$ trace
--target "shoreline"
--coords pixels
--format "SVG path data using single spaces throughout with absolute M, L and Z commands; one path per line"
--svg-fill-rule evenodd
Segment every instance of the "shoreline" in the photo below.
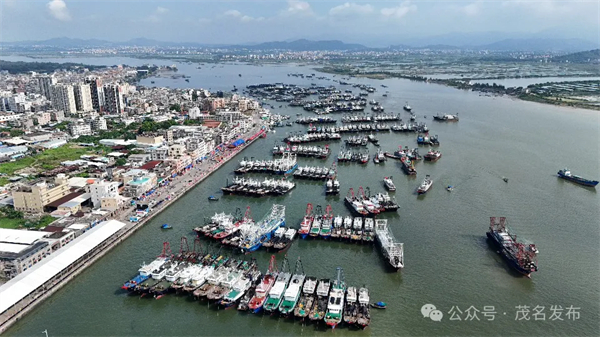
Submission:
M 70 266 L 43 285 L 44 290 L 41 292 L 34 292 L 23 298 L 11 308 L 7 310 L 4 314 L 17 311 L 11 315 L 0 323 L 0 335 L 7 331 L 10 327 L 60 289 L 91 265 L 100 259 L 107 253 L 134 233 L 152 219 L 177 201 L 224 165 L 262 137 L 259 136 L 246 143 L 243 147 L 239 147 L 237 151 L 231 152 L 220 161 L 211 167 L 209 171 L 205 173 L 191 183 L 184 184 L 182 189 L 172 193 L 176 193 L 170 200 L 166 200 L 157 208 L 151 210 L 149 214 L 140 221 L 134 223 L 122 219 L 128 217 L 131 212 L 136 207 L 129 207 L 111 212 L 108 216 L 98 222 L 114 219 L 125 223 L 125 227 L 120 230 L 90 251 L 86 254 L 87 258 L 74 265 Z M 244 139 L 257 133 L 262 129 L 263 123 L 258 123 L 256 129 L 249 133 L 244 135 Z M 187 174 L 182 174 L 177 176 L 184 182 L 189 179 Z M 266 135 L 268 129 L 264 129 Z

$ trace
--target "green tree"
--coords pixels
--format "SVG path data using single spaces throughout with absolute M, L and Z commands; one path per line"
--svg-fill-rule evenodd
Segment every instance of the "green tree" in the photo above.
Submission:
M 180 104 L 179 104 L 175 103 L 177 104 L 172 104 L 169 108 L 169 110 L 174 110 L 178 112 L 181 112 L 181 108 Z
M 128 161 L 124 158 L 119 158 L 115 161 L 115 165 L 118 166 L 122 166 L 126 164 L 127 162 Z
M 25 132 L 23 130 L 19 129 L 11 129 L 10 131 L 10 135 L 11 137 L 15 137 L 23 135 Z

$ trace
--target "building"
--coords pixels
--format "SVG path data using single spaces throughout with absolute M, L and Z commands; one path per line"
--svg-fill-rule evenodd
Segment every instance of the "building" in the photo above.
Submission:
M 99 112 L 103 112 L 105 103 L 104 95 L 104 91 L 101 79 L 89 78 L 91 79 L 86 79 L 85 83 L 90 86 L 90 91 L 93 109 Z
M 101 202 L 103 198 L 110 197 L 114 198 L 119 195 L 118 189 L 119 183 L 117 182 L 100 181 L 93 184 L 87 185 L 88 193 L 90 193 L 92 202 L 94 208 L 98 208 L 101 207 Z
M 19 110 L 25 110 L 21 107 L 26 103 L 26 98 L 24 94 L 23 93 L 19 93 L 8 97 L 7 101 L 8 109 L 9 111 L 18 112 L 25 112 Z
M 0 161 L 6 160 L 20 156 L 28 151 L 28 147 L 26 146 L 14 146 L 10 147 L 0 147 Z
M 121 176 L 124 182 L 124 195 L 128 197 L 135 198 L 141 197 L 154 188 L 157 184 L 157 177 L 155 173 L 152 173 L 145 170 L 134 169 L 125 173 Z
M 51 114 L 48 112 L 41 112 L 39 113 L 38 113 L 33 117 L 35 122 L 37 125 L 44 126 L 50 123 L 52 119 L 51 118 Z
M 5 279 L 11 279 L 17 275 L 30 268 L 44 258 L 52 253 L 51 244 L 44 239 L 53 233 L 42 231 L 35 231 L 0 228 L 0 278 Z
M 14 200 L 14 206 L 15 210 L 20 211 L 36 213 L 43 213 L 45 206 L 71 193 L 67 181 L 67 177 L 63 174 L 58 174 L 53 184 L 45 181 L 38 182 L 32 185 L 20 186 L 18 190 L 12 192 L 12 196 Z
M 52 96 L 51 100 L 54 108 L 58 110 L 62 110 L 66 114 L 75 114 L 77 110 L 75 100 L 75 96 L 73 86 L 69 85 L 60 84 L 52 85 Z
M 186 146 L 183 144 L 174 144 L 169 147 L 169 155 L 176 158 L 182 156 L 186 154 Z
M 137 135 L 136 137 L 136 141 L 138 145 L 154 146 L 158 145 L 162 145 L 164 142 L 164 137 L 161 135 Z
M 190 109 L 188 113 L 188 118 L 191 119 L 197 119 L 202 114 L 200 108 L 198 107 L 194 107 Z
M 108 84 L 103 87 L 104 93 L 104 98 L 105 110 L 108 114 L 117 115 L 123 115 L 125 106 L 123 97 L 122 88 L 119 84 Z
M 69 131 L 72 136 L 75 137 L 82 135 L 92 135 L 92 132 L 91 125 L 87 123 L 76 122 L 78 123 L 73 123 L 69 124 Z
M 74 86 L 74 91 L 76 107 L 77 111 L 83 111 L 85 112 L 94 110 L 93 108 L 90 85 L 86 84 L 78 84 Z
M 52 86 L 56 84 L 57 83 L 56 78 L 53 77 L 55 76 L 40 76 L 42 77 L 38 77 L 38 85 L 40 93 L 48 99 L 51 100 L 52 98 Z
M 146 150 L 151 156 L 151 160 L 155 161 L 157 160 L 162 161 L 160 160 L 165 160 L 168 158 L 169 154 L 169 148 L 165 146 L 159 146 L 161 147 L 156 147 L 150 148 Z
M 92 120 L 92 129 L 95 130 L 107 130 L 107 124 L 106 119 L 103 118 L 103 117 L 99 117 Z
M 64 111 L 60 110 L 56 111 L 51 111 L 50 113 L 52 122 L 53 121 L 60 122 L 65 119 Z
M 5 322 L 12 317 L 19 314 L 23 308 L 36 305 L 36 301 L 42 300 L 47 292 L 72 274 L 74 270 L 78 270 L 81 266 L 90 261 L 110 243 L 109 239 L 125 226 L 124 223 L 114 220 L 109 220 L 96 225 L 75 239 L 67 246 L 52 254 L 17 276 L 0 286 L 0 322 Z

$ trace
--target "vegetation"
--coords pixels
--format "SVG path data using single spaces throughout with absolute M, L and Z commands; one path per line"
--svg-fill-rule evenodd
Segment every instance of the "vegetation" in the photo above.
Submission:
M 558 62 L 581 63 L 600 63 L 600 49 L 594 49 L 596 50 L 584 51 L 570 54 L 559 56 L 553 57 L 551 61 Z
M 147 119 L 143 121 L 141 126 L 138 130 L 138 134 L 141 134 L 145 132 L 153 132 L 157 131 L 161 129 L 167 129 L 174 125 L 178 124 L 175 120 L 170 120 L 162 122 L 156 122 L 150 119 Z
M 177 104 L 172 104 L 169 108 L 170 111 L 174 110 L 178 112 L 179 112 L 183 111 L 181 109 L 181 105 L 176 103 Z
M 127 159 L 123 158 L 119 158 L 115 161 L 115 165 L 118 166 L 122 166 L 126 164 L 127 163 Z
M 4 177 L 0 177 L 0 186 L 4 186 L 10 182 L 8 179 L 9 178 Z
M 42 62 L 25 62 L 21 61 L 15 62 L 0 60 L 0 69 L 5 70 L 12 74 L 25 73 L 32 71 L 43 73 L 51 73 L 57 70 L 64 69 L 72 71 L 82 70 L 86 68 L 91 70 L 105 68 L 104 66 L 87 65 L 75 63 L 64 63 Z
M 24 216 L 23 212 L 17 211 L 12 208 L 8 207 L 0 208 L 0 228 L 7 228 L 11 229 L 24 228 L 39 228 L 44 227 L 48 225 L 56 220 L 53 216 L 45 215 L 40 218 L 26 219 Z
M 58 148 L 46 150 L 28 157 L 22 158 L 13 162 L 3 163 L 0 167 L 0 173 L 11 175 L 18 171 L 27 167 L 39 168 L 45 170 L 49 170 L 55 168 L 63 161 L 79 159 L 80 156 L 84 154 L 90 153 L 90 149 L 77 147 L 72 145 L 67 145 Z

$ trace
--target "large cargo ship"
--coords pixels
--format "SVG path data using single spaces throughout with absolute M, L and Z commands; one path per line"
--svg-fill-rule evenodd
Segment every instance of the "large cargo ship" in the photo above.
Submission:
M 537 260 L 537 253 L 539 252 L 534 243 L 518 242 L 517 239 L 517 235 L 510 232 L 506 225 L 506 217 L 490 217 L 490 227 L 488 232 L 486 233 L 488 238 L 499 251 L 498 251 L 507 261 L 510 266 L 520 273 L 530 278 L 531 273 L 538 271 Z
M 595 187 L 598 183 L 598 181 L 586 179 L 577 175 L 573 175 L 570 170 L 566 168 L 558 171 L 558 175 L 559 177 L 567 180 L 572 181 L 578 184 L 591 187 Z

